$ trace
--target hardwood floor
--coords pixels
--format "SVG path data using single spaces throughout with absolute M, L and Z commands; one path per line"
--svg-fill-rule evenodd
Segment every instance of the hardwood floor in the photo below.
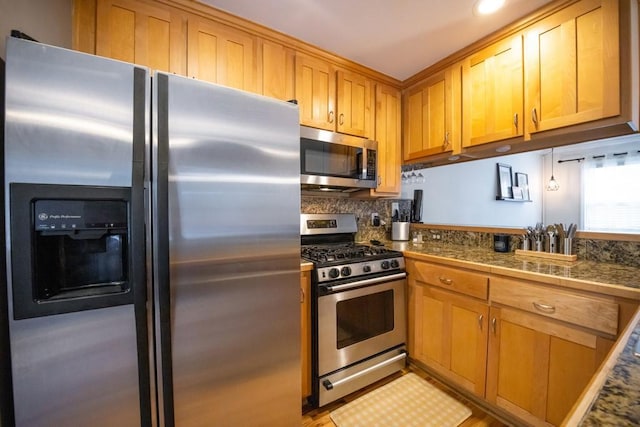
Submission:
M 352 401 L 374 389 L 390 382 L 409 372 L 413 372 L 466 405 L 472 410 L 472 415 L 459 426 L 462 427 L 503 427 L 507 425 L 487 413 L 472 402 L 449 389 L 420 369 L 412 365 L 400 372 L 375 383 L 368 387 L 318 409 L 303 408 L 302 427 L 336 427 L 330 418 L 330 412 L 347 403 Z

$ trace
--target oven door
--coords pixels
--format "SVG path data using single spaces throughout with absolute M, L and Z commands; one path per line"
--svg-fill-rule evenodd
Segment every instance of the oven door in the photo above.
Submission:
M 406 272 L 381 277 L 326 287 L 330 294 L 318 296 L 318 375 L 322 376 L 355 363 L 399 345 L 405 344 L 406 338 L 406 325 L 405 302 Z

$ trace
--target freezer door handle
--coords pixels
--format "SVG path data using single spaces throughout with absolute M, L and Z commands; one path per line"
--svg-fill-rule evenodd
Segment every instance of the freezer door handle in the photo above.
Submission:
M 322 383 L 326 390 L 330 390 L 340 385 L 351 381 L 368 373 L 376 370 L 406 358 L 407 354 L 406 351 L 401 351 L 401 353 L 389 359 L 367 368 L 354 374 L 334 382 L 327 379 L 325 379 Z

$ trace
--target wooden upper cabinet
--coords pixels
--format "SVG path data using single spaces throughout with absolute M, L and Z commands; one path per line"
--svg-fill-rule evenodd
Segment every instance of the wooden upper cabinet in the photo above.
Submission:
M 526 65 L 528 132 L 534 133 L 619 115 L 620 111 L 620 50 L 619 1 L 607 0 L 583 0 L 565 8 L 533 25 L 525 35 L 525 61 Z
M 372 94 L 371 81 L 365 77 L 361 75 L 340 70 L 337 73 L 337 122 L 336 130 L 339 132 L 364 137 L 373 137 L 372 126 Z
M 498 42 L 472 55 L 464 60 L 462 78 L 463 131 L 462 146 L 466 147 L 523 136 L 524 134 L 523 101 L 523 57 L 522 36 L 518 35 Z
M 280 44 L 265 40 L 260 41 L 259 60 L 261 72 L 260 93 L 266 96 L 282 100 L 290 100 L 295 97 L 294 90 L 294 51 Z
M 297 52 L 295 58 L 295 94 L 300 110 L 300 122 L 304 125 L 373 139 L 373 105 L 372 84 L 370 80 L 359 74 L 337 69 L 329 62 Z
M 401 153 L 401 94 L 399 89 L 378 83 L 376 87 L 375 104 L 375 139 L 378 143 L 378 157 L 377 161 L 378 173 L 378 187 L 371 192 L 373 196 L 385 196 L 398 195 L 400 191 Z
M 179 73 L 184 73 L 184 49 L 182 49 L 181 22 L 181 17 L 170 10 L 166 8 L 155 7 L 142 2 L 123 0 L 106 0 L 97 2 L 96 9 L 96 23 L 95 54 L 102 56 L 146 66 L 155 70 Z
M 460 72 L 459 67 L 452 67 L 429 77 L 417 85 L 407 90 L 404 95 L 404 113 L 403 156 L 404 160 L 412 160 L 453 151 L 459 149 L 460 117 L 455 111 L 460 102 L 453 97 L 459 97 L 459 90 Z M 454 90 L 457 82 L 458 91 Z
M 188 76 L 207 81 L 252 92 L 258 92 L 256 63 L 257 51 L 257 42 L 256 37 L 245 32 L 210 20 L 206 20 L 197 16 L 190 16 L 188 20 L 188 34 L 187 49 L 188 65 L 187 71 Z
M 334 131 L 336 119 L 335 114 L 335 100 L 336 90 L 333 66 L 329 63 L 297 52 L 295 59 L 295 98 L 297 99 L 300 111 L 300 123 L 309 126 Z

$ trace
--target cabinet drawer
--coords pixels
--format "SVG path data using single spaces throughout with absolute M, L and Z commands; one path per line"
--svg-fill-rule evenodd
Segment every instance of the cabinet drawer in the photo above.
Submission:
M 519 281 L 501 278 L 491 278 L 490 299 L 492 303 L 498 303 L 595 330 L 613 336 L 617 334 L 618 320 L 618 304 L 602 298 L 574 294 L 569 292 L 535 285 Z
M 426 263 L 416 262 L 415 267 L 416 279 L 431 285 L 462 293 L 470 296 L 486 300 L 488 296 L 488 276 L 482 274 L 459 269 L 430 264 Z

